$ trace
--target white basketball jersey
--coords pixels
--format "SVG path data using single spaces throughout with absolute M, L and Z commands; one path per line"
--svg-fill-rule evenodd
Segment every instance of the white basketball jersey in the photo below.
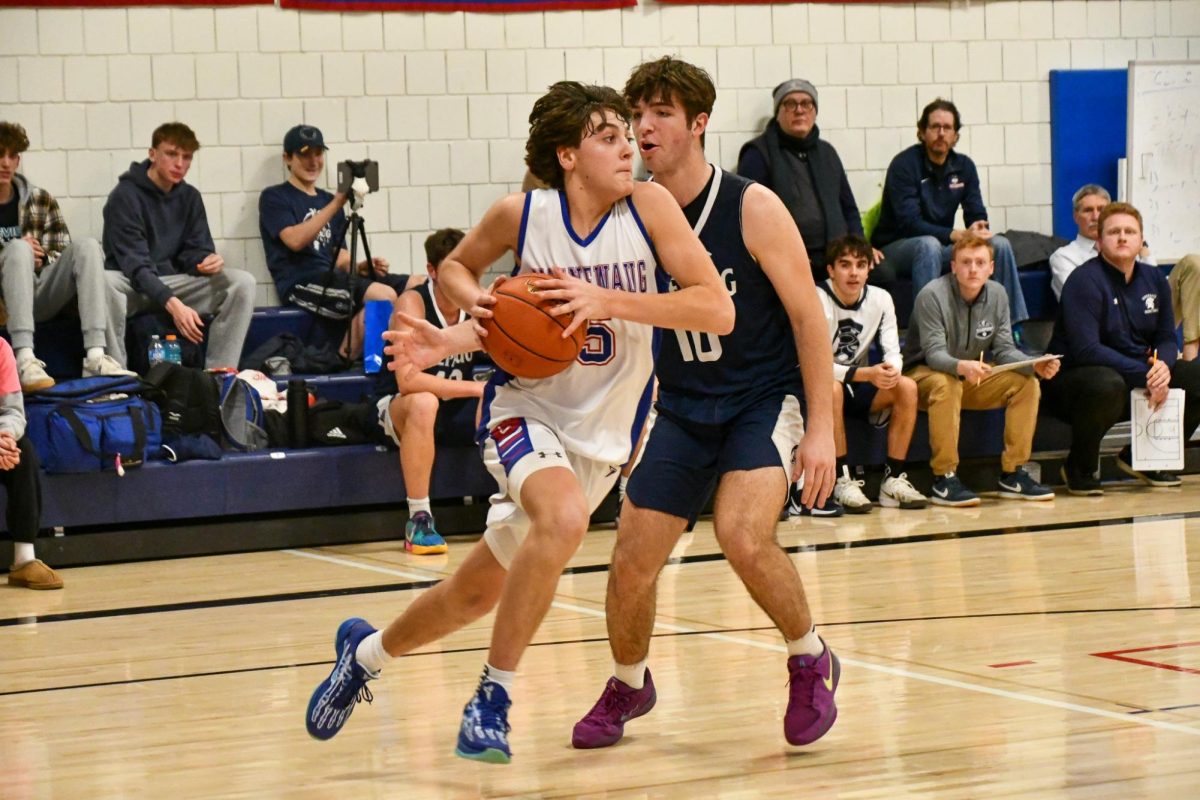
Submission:
M 648 406 L 657 337 L 653 326 L 615 319 L 590 320 L 583 350 L 577 360 L 563 372 L 545 379 L 520 379 L 498 370 L 485 392 L 482 425 L 488 429 L 515 416 L 535 419 L 557 431 L 566 450 L 603 463 L 620 464 L 627 460 Z M 621 199 L 585 240 L 571 228 L 565 193 L 554 190 L 535 190 L 527 193 L 519 238 L 518 255 L 522 272 L 547 272 L 558 266 L 577 278 L 613 290 L 642 293 L 665 293 L 668 277 L 658 268 L 656 255 L 630 198 Z

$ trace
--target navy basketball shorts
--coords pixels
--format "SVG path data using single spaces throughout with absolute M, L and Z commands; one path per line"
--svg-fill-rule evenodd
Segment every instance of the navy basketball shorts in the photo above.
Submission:
M 871 407 L 879 390 L 876 386 L 868 382 L 843 383 L 843 417 L 864 420 L 876 427 L 885 427 L 890 419 L 891 409 L 888 407 L 876 412 L 871 412 Z
M 452 398 L 440 402 L 434 428 L 434 440 L 436 444 L 450 446 L 474 446 L 477 421 L 478 400 L 474 398 Z M 401 446 L 400 435 L 395 429 L 388 409 L 395 395 L 387 395 L 376 401 L 376 417 L 379 428 L 397 447 Z
M 637 506 L 651 509 L 684 519 L 695 519 L 719 478 L 727 472 L 774 467 L 782 468 L 790 476 L 793 453 L 803 434 L 803 421 L 799 400 L 794 394 L 778 394 L 752 405 L 722 425 L 704 425 L 692 423 L 659 408 L 645 441 L 643 452 L 627 484 L 626 494 Z

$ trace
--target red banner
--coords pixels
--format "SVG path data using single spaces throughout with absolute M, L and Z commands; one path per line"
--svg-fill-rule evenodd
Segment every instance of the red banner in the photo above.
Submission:
M 330 11 L 416 11 L 439 12 L 462 11 L 485 12 L 508 12 L 603 9 L 630 7 L 637 5 L 637 0 L 280 0 L 280 7 L 286 8 Z

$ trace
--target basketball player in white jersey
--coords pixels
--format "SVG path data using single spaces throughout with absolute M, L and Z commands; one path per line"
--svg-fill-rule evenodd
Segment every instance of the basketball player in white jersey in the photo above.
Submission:
M 524 270 L 547 273 L 542 290 L 563 302 L 558 312 L 576 315 L 567 332 L 586 324 L 587 340 L 579 360 L 561 374 L 542 380 L 519 379 L 498 370 L 484 392 L 481 431 L 485 462 L 500 486 L 489 513 L 487 532 L 453 576 L 420 596 L 383 632 L 356 618 L 343 621 L 336 635 L 337 662 L 330 676 L 313 691 L 305 723 L 311 736 L 328 740 L 340 730 L 359 699 L 372 699 L 367 685 L 390 660 L 458 629 L 498 606 L 489 653 L 476 693 L 465 708 L 455 753 L 465 758 L 496 763 L 509 763 L 507 711 L 517 663 L 550 606 L 560 573 L 583 539 L 591 512 L 610 491 L 648 405 L 653 363 L 653 327 L 728 333 L 733 327 L 734 308 L 711 262 L 669 193 L 658 186 L 633 183 L 627 106 L 617 91 L 561 81 L 533 105 L 526 161 L 533 173 L 552 188 L 498 200 L 443 263 L 439 277 L 444 292 L 475 319 L 490 316 L 495 299 L 478 285 L 489 264 L 512 250 Z M 426 348 L 397 368 L 420 369 L 455 351 L 479 347 L 478 333 L 471 322 L 439 331 L 421 319 L 406 318 L 413 340 Z M 666 292 L 669 278 L 681 289 Z
M 775 538 L 776 523 L 791 481 L 803 474 L 805 503 L 820 503 L 833 487 L 832 354 L 803 242 L 787 209 L 772 191 L 707 163 L 702 142 L 717 92 L 706 71 L 668 56 L 636 67 L 625 86 L 641 156 L 655 182 L 669 191 L 709 252 L 738 310 L 734 330 L 727 336 L 705 336 L 684 332 L 665 336 L 659 356 L 657 416 L 626 489 L 608 583 L 606 614 L 615 671 L 595 706 L 575 725 L 572 741 L 576 748 L 607 747 L 621 739 L 625 722 L 648 712 L 657 699 L 647 662 L 655 614 L 657 575 L 715 484 L 714 525 L 717 542 L 749 593 L 779 629 L 787 647 L 790 690 L 783 728 L 789 744 L 806 745 L 826 734 L 836 717 L 834 695 L 840 672 L 838 659 L 817 634 L 799 574 Z M 800 394 L 807 399 L 807 427 L 800 416 Z

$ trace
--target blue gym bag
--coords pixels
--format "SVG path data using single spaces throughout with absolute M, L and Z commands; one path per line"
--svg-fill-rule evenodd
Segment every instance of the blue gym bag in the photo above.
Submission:
M 47 390 L 27 395 L 24 399 L 28 433 L 46 473 L 79 473 L 113 469 L 121 474 L 124 468 L 139 466 L 147 459 L 158 457 L 161 443 L 161 415 L 158 406 L 141 395 L 147 386 L 137 377 L 101 376 L 61 382 Z

